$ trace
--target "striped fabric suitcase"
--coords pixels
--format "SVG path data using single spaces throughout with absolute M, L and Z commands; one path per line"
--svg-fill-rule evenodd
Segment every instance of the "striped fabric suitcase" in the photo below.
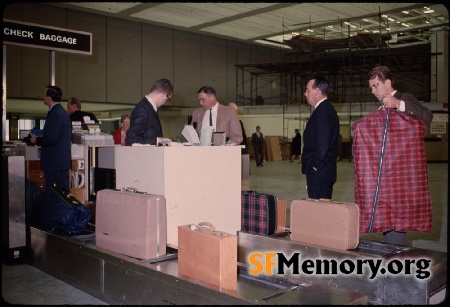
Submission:
M 307 199 L 305 200 L 293 200 L 290 207 L 290 222 L 291 240 L 302 243 L 316 245 L 328 248 L 343 250 L 355 249 L 359 243 L 359 209 L 357 205 L 353 203 L 346 203 L 327 200 L 313 200 Z
M 146 260 L 166 255 L 167 230 L 166 211 L 166 204 L 164 196 L 135 192 L 104 189 L 97 192 L 96 205 L 96 223 L 95 227 L 96 239 L 96 246 L 135 258 Z
M 285 231 L 286 215 L 286 200 L 280 200 L 272 194 L 262 193 L 254 191 L 242 191 L 241 198 L 241 231 L 262 235 L 272 235 L 275 233 Z

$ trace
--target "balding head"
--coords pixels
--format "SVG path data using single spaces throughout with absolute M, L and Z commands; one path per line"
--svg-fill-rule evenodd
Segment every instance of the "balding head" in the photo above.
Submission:
M 237 115 L 238 111 L 238 107 L 234 102 L 231 102 L 227 104 L 234 109 Z

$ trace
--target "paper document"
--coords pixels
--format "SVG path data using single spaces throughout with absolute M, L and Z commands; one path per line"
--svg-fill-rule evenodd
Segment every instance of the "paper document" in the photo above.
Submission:
M 196 131 L 192 125 L 185 125 L 183 129 L 182 134 L 190 144 L 190 145 L 194 146 L 198 146 L 200 143 L 200 141 L 198 135 Z

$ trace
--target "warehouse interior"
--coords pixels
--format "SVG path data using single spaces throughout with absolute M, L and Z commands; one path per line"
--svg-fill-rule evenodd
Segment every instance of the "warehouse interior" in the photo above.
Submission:
M 272 193 L 290 202 L 306 197 L 306 181 L 299 162 L 289 163 L 291 142 L 295 128 L 303 131 L 313 110 L 304 97 L 307 79 L 317 74 L 325 76 L 331 84 L 330 99 L 338 112 L 341 138 L 335 199 L 344 202 L 354 202 L 354 184 L 352 160 L 352 124 L 378 108 L 379 104 L 368 88 L 366 75 L 376 65 L 387 65 L 394 72 L 396 89 L 413 93 L 434 115 L 433 122 L 426 126 L 425 145 L 433 206 L 433 233 L 408 233 L 408 243 L 412 247 L 447 254 L 448 180 L 448 39 L 449 19 L 447 6 L 435 3 L 207 3 L 76 2 L 51 2 L 47 3 L 3 3 L 4 20 L 69 29 L 92 34 L 92 53 L 88 55 L 39 49 L 3 42 L 3 142 L 17 142 L 32 128 L 43 128 L 47 111 L 42 101 L 43 88 L 54 81 L 63 91 L 63 105 L 72 96 L 80 97 L 83 111 L 93 112 L 101 122 L 102 133 L 111 134 L 120 126 L 120 115 L 130 112 L 148 91 L 153 81 L 163 77 L 174 81 L 174 95 L 159 111 L 165 135 L 178 143 L 186 141 L 181 132 L 193 110 L 199 107 L 196 90 L 206 84 L 216 87 L 219 103 L 236 102 L 239 108 L 238 115 L 249 137 L 260 125 L 266 138 L 265 164 L 263 168 L 256 167 L 250 145 L 250 175 L 247 189 Z M 16 304 L 142 304 L 146 297 L 117 297 L 89 289 L 90 283 L 45 267 L 49 258 L 33 259 L 33 265 L 8 266 L 2 263 L 2 296 L 6 302 Z M 332 304 L 376 303 L 376 298 L 369 295 L 368 301 L 356 295 L 332 293 L 342 300 L 320 301 Z M 425 304 L 440 303 L 446 296 L 446 279 L 444 288 L 426 292 Z M 370 234 L 360 239 L 382 241 L 382 234 Z M 227 297 L 224 302 L 236 303 Z M 267 303 L 276 303 L 271 296 Z M 216 298 L 212 293 L 209 304 Z M 80 269 L 87 276 L 93 274 Z M 130 277 L 132 287 L 135 280 Z

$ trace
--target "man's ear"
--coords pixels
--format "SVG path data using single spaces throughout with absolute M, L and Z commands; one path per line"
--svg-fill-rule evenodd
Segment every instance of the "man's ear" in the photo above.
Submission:
M 392 87 L 392 83 L 390 79 L 386 79 L 385 82 L 387 86 Z

